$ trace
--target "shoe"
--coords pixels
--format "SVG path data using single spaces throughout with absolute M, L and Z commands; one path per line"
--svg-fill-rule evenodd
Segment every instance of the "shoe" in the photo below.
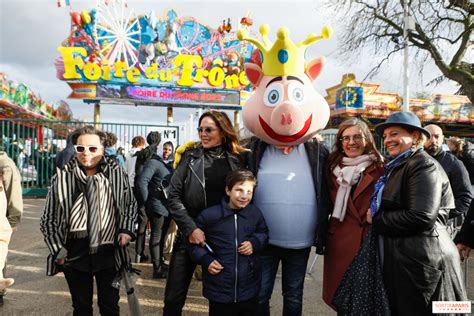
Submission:
M 0 279 L 0 290 L 2 290 L 9 287 L 14 284 L 14 279 L 10 278 L 3 278 L 5 279 Z
M 143 263 L 148 261 L 149 257 L 144 254 L 137 254 L 135 257 L 135 263 Z
M 140 263 L 147 262 L 149 258 L 149 257 L 144 254 L 141 254 L 140 257 L 139 261 Z
M 153 278 L 156 279 L 166 279 L 167 277 L 168 271 L 164 269 L 160 266 L 158 269 L 154 269 L 153 274 Z

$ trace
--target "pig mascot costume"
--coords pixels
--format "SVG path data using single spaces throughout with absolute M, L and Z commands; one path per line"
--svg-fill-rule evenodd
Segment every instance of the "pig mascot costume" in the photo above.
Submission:
M 259 177 L 253 201 L 261 210 L 269 228 L 269 245 L 262 254 L 261 261 L 263 273 L 259 298 L 260 315 L 270 315 L 269 304 L 279 264 L 282 263 L 283 315 L 301 315 L 305 274 L 311 247 L 315 246 L 318 253 L 323 253 L 329 202 L 324 173 L 328 150 L 314 138 L 315 134 L 326 126 L 329 118 L 329 107 L 325 99 L 314 90 L 312 83 L 320 74 L 324 62 L 324 58 L 318 58 L 306 63 L 304 57 L 307 46 L 321 39 L 330 37 L 332 32 L 330 28 L 324 27 L 320 36 L 308 35 L 306 39 L 296 44 L 292 41 L 286 28 L 280 28 L 277 32 L 277 40 L 272 44 L 268 37 L 269 29 L 267 25 L 261 25 L 260 30 L 263 42 L 248 37 L 246 30 L 240 30 L 238 34 L 239 39 L 248 41 L 257 46 L 260 55 L 245 65 L 246 76 L 257 89 L 243 108 L 243 123 L 256 137 L 252 138 L 249 147 L 251 151 L 248 158 L 248 167 Z

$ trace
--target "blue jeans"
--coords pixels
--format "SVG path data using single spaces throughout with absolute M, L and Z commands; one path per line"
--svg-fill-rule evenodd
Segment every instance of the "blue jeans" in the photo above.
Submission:
M 282 264 L 282 284 L 283 306 L 283 316 L 297 316 L 302 315 L 302 309 L 304 282 L 308 258 L 311 248 L 297 249 L 287 249 L 275 246 L 269 245 L 263 252 L 261 256 L 262 276 L 261 288 L 259 294 L 259 301 L 260 315 L 265 316 L 270 316 L 269 302 L 273 291 L 276 276 L 280 260 Z

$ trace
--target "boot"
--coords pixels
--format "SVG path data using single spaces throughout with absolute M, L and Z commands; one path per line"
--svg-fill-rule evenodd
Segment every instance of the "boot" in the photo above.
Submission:
M 140 258 L 139 262 L 142 263 L 146 262 L 150 259 L 149 258 L 146 254 L 145 256 L 145 253 L 142 253 L 141 255 L 140 253 Z
M 168 271 L 166 270 L 160 265 L 158 268 L 153 270 L 153 278 L 156 279 L 166 279 L 167 277 Z

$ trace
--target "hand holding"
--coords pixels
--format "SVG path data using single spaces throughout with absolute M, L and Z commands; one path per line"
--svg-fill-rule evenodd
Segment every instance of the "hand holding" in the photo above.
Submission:
M 125 233 L 121 233 L 118 235 L 119 241 L 119 245 L 122 247 L 126 246 L 131 240 L 131 236 Z
M 238 248 L 238 252 L 243 255 L 251 255 L 253 252 L 253 247 L 251 242 L 249 241 L 243 241 L 245 242 L 241 243 L 240 247 Z
M 470 247 L 464 244 L 460 243 L 456 244 L 457 247 L 460 255 L 461 261 L 464 261 L 465 258 L 466 260 L 469 256 L 471 249 Z
M 208 267 L 208 272 L 213 275 L 220 273 L 223 268 L 223 266 L 216 260 L 215 260 L 211 262 L 211 263 Z
M 369 208 L 366 215 L 367 219 L 367 223 L 369 224 L 372 224 L 372 218 L 370 209 Z
M 204 233 L 201 229 L 197 228 L 188 236 L 188 239 L 189 243 L 193 244 L 202 245 L 205 243 L 205 237 Z
M 56 259 L 56 264 L 59 265 L 64 265 L 65 261 L 65 258 L 59 258 L 61 259 Z

